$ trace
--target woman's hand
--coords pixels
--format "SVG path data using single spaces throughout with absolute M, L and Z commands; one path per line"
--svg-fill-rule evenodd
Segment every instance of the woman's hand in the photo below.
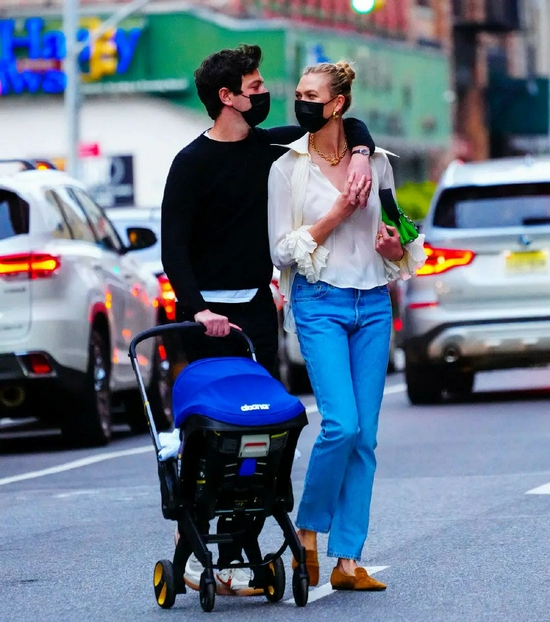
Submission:
M 309 228 L 309 233 L 317 244 L 319 246 L 323 245 L 327 238 L 335 228 L 354 213 L 359 206 L 359 204 L 357 192 L 361 192 L 367 182 L 363 175 L 358 181 L 354 172 L 348 176 L 343 190 L 336 200 L 332 208 L 327 215 L 322 218 Z
M 400 242 L 399 233 L 395 227 L 386 224 L 382 222 L 375 240 L 375 250 L 383 257 L 391 261 L 398 261 L 402 259 L 404 254 L 404 250 Z
M 340 223 L 351 216 L 360 205 L 359 196 L 365 187 L 366 187 L 367 181 L 365 176 L 358 178 L 356 173 L 351 173 L 348 177 L 343 191 L 338 197 L 333 207 L 333 212 Z

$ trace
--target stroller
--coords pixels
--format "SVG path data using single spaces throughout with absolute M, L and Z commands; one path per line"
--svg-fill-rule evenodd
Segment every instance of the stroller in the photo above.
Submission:
M 226 567 L 215 564 L 207 544 L 241 542 L 249 562 L 230 567 L 252 568 L 254 576 L 249 586 L 262 590 L 271 603 L 283 599 L 286 581 L 282 555 L 289 546 L 297 563 L 292 576 L 293 597 L 297 606 L 306 606 L 308 598 L 309 578 L 305 563 L 305 552 L 288 515 L 294 504 L 291 480 L 291 471 L 298 439 L 302 429 L 308 422 L 304 407 L 298 399 L 290 395 L 256 360 L 253 345 L 242 331 L 231 329 L 231 337 L 245 340 L 249 356 L 205 358 L 189 363 L 176 378 L 173 388 L 173 409 L 175 428 L 179 430 L 179 449 L 177 456 L 164 460 L 159 459 L 161 445 L 137 359 L 136 346 L 147 338 L 168 338 L 177 331 L 185 344 L 185 337 L 204 333 L 204 326 L 193 321 L 155 327 L 141 333 L 132 340 L 129 350 L 132 366 L 137 377 L 152 440 L 156 450 L 163 517 L 177 522 L 180 537 L 172 560 L 157 561 L 154 572 L 154 589 L 158 606 L 168 609 L 173 606 L 177 594 L 185 593 L 184 572 L 187 560 L 193 552 L 204 568 L 200 579 L 199 592 L 201 608 L 208 613 L 214 608 L 216 591 L 214 570 Z M 283 532 L 284 540 L 279 550 L 263 556 L 257 539 L 268 516 L 273 517 Z M 223 515 L 244 528 L 232 533 L 209 534 L 209 521 Z

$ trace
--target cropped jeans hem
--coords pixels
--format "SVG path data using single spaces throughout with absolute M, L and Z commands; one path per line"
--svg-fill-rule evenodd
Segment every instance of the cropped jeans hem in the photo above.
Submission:
M 300 529 L 314 532 L 319 533 L 325 534 L 329 533 L 329 528 L 318 528 L 314 526 L 307 526 L 303 524 L 296 522 L 296 526 Z
M 358 562 L 361 560 L 361 556 L 352 556 L 346 553 L 346 554 L 337 553 L 331 550 L 327 550 L 327 556 L 333 558 L 343 559 L 347 559 L 352 560 Z

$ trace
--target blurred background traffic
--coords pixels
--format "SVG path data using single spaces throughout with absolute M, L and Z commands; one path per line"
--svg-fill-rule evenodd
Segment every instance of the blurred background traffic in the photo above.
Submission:
M 0 6 L 0 81 L 2 133 L 0 157 L 48 158 L 67 168 L 85 182 L 101 206 L 137 205 L 151 208 L 159 204 L 168 167 L 177 151 L 210 124 L 193 87 L 193 72 L 205 56 L 216 50 L 243 42 L 259 42 L 265 52 L 262 71 L 274 99 L 268 124 L 294 123 L 293 93 L 300 71 L 307 63 L 344 58 L 354 61 L 358 74 L 352 114 L 366 121 L 378 144 L 400 155 L 394 162 L 400 203 L 415 219 L 423 218 L 440 173 L 452 159 L 477 160 L 521 153 L 549 152 L 548 103 L 550 64 L 550 0 L 197 0 L 191 1 L 131 0 L 4 0 Z M 65 32 L 72 27 L 76 31 L 77 47 L 66 44 Z M 71 83 L 76 69 L 69 61 L 77 57 L 78 86 Z
M 272 96 L 269 126 L 294 123 L 294 89 L 304 65 L 324 61 L 352 60 L 358 76 L 351 113 L 366 122 L 378 145 L 399 155 L 392 159 L 400 207 L 427 232 L 430 258 L 415 284 L 393 285 L 394 330 L 389 371 L 404 369 L 411 404 L 434 403 L 446 396 L 471 393 L 478 370 L 548 363 L 550 344 L 548 333 L 550 218 L 550 73 L 550 0 L 110 0 L 3 0 L 0 6 L 0 160 L 25 160 L 24 168 L 56 168 L 69 173 L 71 181 L 57 177 L 52 186 L 76 185 L 65 203 L 54 190 L 52 199 L 38 178 L 31 192 L 0 176 L 0 348 L 0 419 L 25 410 L 26 383 L 36 374 L 31 361 L 14 355 L 24 336 L 25 356 L 44 356 L 35 364 L 47 374 L 55 373 L 59 347 L 47 351 L 27 342 L 43 290 L 36 289 L 45 272 L 36 272 L 36 253 L 52 262 L 49 274 L 61 274 L 74 251 L 14 246 L 14 238 L 37 234 L 32 214 L 45 208 L 57 224 L 47 235 L 101 245 L 101 253 L 121 255 L 120 269 L 132 273 L 132 287 L 145 287 L 146 273 L 154 278 L 155 293 L 149 281 L 150 310 L 140 312 L 149 325 L 174 319 L 174 295 L 160 265 L 160 205 L 167 172 L 176 153 L 211 124 L 194 89 L 193 71 L 213 51 L 243 43 L 259 43 L 265 55 L 261 70 Z M 96 399 L 96 426 L 86 443 L 108 442 L 111 419 L 104 412 L 117 392 L 131 426 L 139 430 L 142 420 L 134 386 L 116 381 L 117 358 L 134 334 L 146 326 L 136 320 L 130 299 L 123 314 L 109 327 L 111 312 L 107 306 L 99 338 L 82 340 L 84 353 L 96 352 L 95 365 L 80 366 Z M 281 378 L 293 392 L 306 392 L 309 385 L 296 340 L 281 333 Z M 170 425 L 166 353 L 161 343 L 145 359 Z M 468 163 L 519 156 L 514 165 L 477 169 Z M 68 208 L 80 210 L 86 232 L 75 234 L 67 220 Z M 507 326 L 489 341 L 479 342 L 488 322 Z M 479 205 L 492 215 L 478 221 L 467 216 Z M 27 305 L 28 327 L 12 319 Z M 96 286 L 101 299 L 113 295 L 106 284 Z M 93 313 L 85 312 L 83 322 L 97 331 Z M 124 336 L 117 347 L 110 334 L 114 329 Z M 275 272 L 272 286 L 275 299 L 281 305 Z M 501 214 L 520 205 L 516 219 Z M 465 323 L 476 324 L 477 334 L 462 330 Z M 104 228 L 115 229 L 106 248 Z M 104 211 L 93 217 L 94 203 Z M 474 194 L 465 188 L 485 187 Z M 463 174 L 449 173 L 464 165 Z M 523 300 L 537 302 L 524 309 Z

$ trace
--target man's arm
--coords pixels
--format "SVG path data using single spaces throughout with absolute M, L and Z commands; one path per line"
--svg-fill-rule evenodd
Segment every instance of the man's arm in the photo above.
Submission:
M 287 126 L 280 126 L 268 129 L 258 128 L 254 128 L 258 133 L 259 138 L 263 143 L 271 145 L 287 145 L 301 138 L 306 132 L 306 130 L 298 125 L 291 125 Z
M 191 235 L 192 220 L 196 209 L 196 192 L 199 181 L 193 173 L 193 161 L 187 154 L 180 152 L 174 160 L 169 172 L 165 187 L 161 215 L 161 245 L 162 263 L 166 274 L 174 290 L 179 303 L 190 309 L 195 314 L 208 308 L 199 290 L 189 257 L 189 243 Z
M 366 207 L 372 184 L 372 176 L 369 152 L 374 154 L 375 144 L 365 123 L 355 118 L 346 118 L 344 121 L 344 128 L 348 144 L 352 155 L 350 163 L 348 167 L 348 178 L 354 179 L 350 189 L 350 201 L 353 203 L 356 199 L 356 203 L 362 208 Z M 357 185 L 364 176 L 366 182 L 362 187 Z
M 375 148 L 375 144 L 366 124 L 362 121 L 354 118 L 345 118 L 343 122 L 344 124 L 344 129 L 347 141 L 349 146 L 352 151 L 357 148 L 368 148 L 371 153 L 374 153 Z
M 372 154 L 375 148 L 375 144 L 366 124 L 358 119 L 352 118 L 344 118 L 344 127 L 346 138 L 350 148 L 359 148 L 361 147 L 368 148 Z M 268 144 L 279 144 L 284 145 L 289 144 L 302 137 L 307 131 L 303 128 L 297 125 L 295 126 L 283 126 L 267 129 L 256 128 L 261 139 Z

